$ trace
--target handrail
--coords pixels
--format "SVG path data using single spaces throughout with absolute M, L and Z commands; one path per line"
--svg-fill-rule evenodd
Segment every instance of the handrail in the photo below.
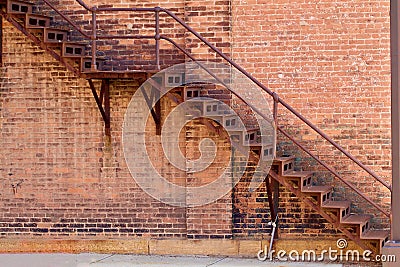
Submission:
M 76 0 L 83 8 L 92 13 L 92 31 L 91 35 L 86 33 L 69 18 L 61 12 L 47 0 L 42 0 L 55 11 L 73 27 L 85 37 L 92 40 L 93 49 L 95 50 L 96 46 L 96 40 L 102 39 L 119 38 L 129 38 L 120 36 L 101 36 L 97 35 L 96 12 L 107 12 L 105 11 L 116 12 L 126 11 L 135 12 L 155 12 L 155 36 L 128 36 L 133 39 L 154 38 L 156 41 L 156 64 L 159 68 L 159 41 L 162 39 L 171 43 L 181 51 L 195 61 L 193 56 L 171 39 L 165 36 L 160 35 L 159 13 L 162 12 L 166 14 L 191 33 L 218 55 L 257 85 L 261 89 L 274 98 L 274 111 L 279 103 L 312 129 L 324 139 L 341 152 L 348 158 L 373 177 L 377 181 L 387 188 L 392 191 L 391 186 L 363 163 L 348 152 L 316 126 L 293 108 L 276 94 L 264 85 L 243 68 L 223 53 L 215 46 L 193 29 L 185 22 L 170 11 L 166 9 L 158 7 L 150 8 L 128 8 L 90 7 L 81 0 Z M 331 168 L 321 161 L 303 146 L 296 141 L 294 143 L 309 154 L 333 174 L 348 185 L 350 184 L 347 182 Z M 370 200 L 365 197 L 362 192 L 350 185 L 351 188 L 386 215 L 387 213 Z M 96 62 L 96 53 L 92 50 L 92 68 L 95 68 Z M 265 115 L 261 114 L 258 110 L 254 110 L 260 115 L 265 118 Z M 277 128 L 282 132 L 281 126 Z M 289 138 L 293 141 L 295 139 Z

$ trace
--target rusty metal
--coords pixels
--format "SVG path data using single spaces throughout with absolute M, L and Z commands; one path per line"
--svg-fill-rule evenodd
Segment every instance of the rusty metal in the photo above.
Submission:
M 107 136 L 111 136 L 111 118 L 110 99 L 110 80 L 108 79 L 104 79 L 103 78 L 102 83 L 104 83 L 104 109 L 106 116 L 107 120 L 105 122 L 105 135 Z
M 96 71 L 97 69 L 96 61 L 97 51 L 97 26 L 96 7 L 93 7 L 92 16 L 92 35 L 91 39 L 92 43 L 92 49 L 91 47 L 92 52 L 91 65 L 91 69 L 92 71 Z
M 382 208 L 375 203 L 368 197 L 359 190 L 352 184 L 344 179 L 340 174 L 321 160 L 308 149 L 305 147 L 285 131 L 279 126 L 277 126 L 277 129 L 284 135 L 300 148 L 305 152 L 308 154 L 321 165 L 340 180 L 365 200 L 376 208 L 386 216 L 389 217 L 391 215 Z
M 156 7 L 155 14 L 155 40 L 156 44 L 155 47 L 156 59 L 156 63 L 157 69 L 160 69 L 160 47 L 160 31 L 160 20 L 159 22 L 160 16 L 159 18 L 160 12 L 160 8 L 158 7 Z
M 106 123 L 109 121 L 109 117 L 108 119 L 105 109 L 103 107 L 102 101 L 100 101 L 100 99 L 97 93 L 96 89 L 92 80 L 90 79 L 89 78 L 88 82 L 91 89 L 92 93 L 97 105 L 100 112 L 102 116 L 104 122 Z
M 279 98 L 278 94 L 275 92 L 273 92 L 273 116 L 275 123 L 276 126 L 278 123 L 278 112 Z
M 358 236 L 354 235 L 347 229 L 342 225 L 340 223 L 338 218 L 334 218 L 324 211 L 322 207 L 316 204 L 311 200 L 304 194 L 303 194 L 299 188 L 296 188 L 287 180 L 273 171 L 271 171 L 269 175 L 274 179 L 284 186 L 290 191 L 298 198 L 304 203 L 309 206 L 317 212 L 326 220 L 345 235 L 351 240 L 358 244 L 362 249 L 375 251 L 375 249 L 366 245 Z
M 101 85 L 99 100 L 100 104 L 103 105 L 104 98 L 105 88 L 105 83 L 102 82 Z
M 91 11 L 91 8 L 85 4 L 82 0 L 76 0 L 80 5 L 86 9 L 86 10 Z
M 392 186 L 393 184 L 392 203 L 391 238 L 396 241 L 400 241 L 400 217 L 400 128 L 400 65 L 400 50 L 399 52 L 400 38 L 399 32 L 400 26 L 400 6 L 398 0 L 391 0 L 391 55 L 391 111 L 392 145 Z
M 0 67 L 4 66 L 3 65 L 3 19 L 1 15 L 0 17 Z
M 160 95 L 160 91 L 151 90 L 151 94 L 152 95 L 148 96 L 146 90 L 142 87 L 141 89 L 143 96 L 150 111 L 156 126 L 156 135 L 161 135 L 161 114 Z

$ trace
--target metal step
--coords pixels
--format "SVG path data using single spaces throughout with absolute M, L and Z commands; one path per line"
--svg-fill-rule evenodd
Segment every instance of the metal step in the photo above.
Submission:
M 326 202 L 331 200 L 332 193 L 332 189 L 334 189 L 330 186 L 306 186 L 301 189 L 302 192 L 307 194 L 311 197 L 316 201 L 317 201 L 320 206 L 321 206 Z
M 52 28 L 44 28 L 44 43 L 59 43 L 66 42 L 67 40 L 68 32 L 69 31 L 60 29 Z
M 53 17 L 45 16 L 47 15 L 33 14 L 26 14 L 25 19 L 25 27 L 28 28 L 43 28 L 50 27 L 50 22 L 52 18 Z
M 8 0 L 0 3 L 6 3 L 7 5 L 7 13 L 10 14 L 32 14 L 33 5 L 35 5 L 33 3 L 25 1 L 12 0 Z
M 370 229 L 361 235 L 360 237 L 362 240 L 366 240 L 374 246 L 378 254 L 381 254 L 382 247 L 389 241 L 390 237 L 390 230 L 380 230 Z
M 357 235 L 361 236 L 364 233 L 369 230 L 370 226 L 370 219 L 373 217 L 369 215 L 361 215 L 351 214 L 346 217 L 342 219 L 340 223 L 348 225 L 354 229 L 355 226 L 356 228 Z
M 273 161 L 273 169 L 277 169 L 276 170 L 279 175 L 285 176 L 284 175 L 293 171 L 294 171 L 294 162 L 295 156 L 282 156 L 280 157 L 275 157 Z
M 81 71 L 84 72 L 90 72 L 91 70 L 92 61 L 92 57 L 82 57 L 81 60 Z M 104 58 L 100 58 L 96 57 L 96 66 L 98 71 L 102 71 L 103 69 L 104 64 L 105 60 Z
M 364 215 L 350 214 L 350 215 L 342 219 L 341 223 L 346 224 L 364 224 L 369 221 L 372 217 L 373 216 L 368 215 Z
M 336 215 L 337 219 L 339 220 L 339 222 L 344 218 L 350 214 L 350 210 L 351 202 L 349 201 L 337 201 L 329 200 L 331 201 L 324 202 L 322 205 L 323 208 L 329 210 Z
M 312 176 L 313 172 L 299 171 L 290 171 L 292 172 L 285 173 L 284 176 L 287 179 L 293 182 L 295 186 L 296 187 L 301 189 L 304 187 L 311 186 L 312 184 Z
M 82 57 L 86 54 L 85 53 L 86 44 L 82 43 L 72 42 L 63 42 L 62 45 L 62 57 L 69 57 L 73 58 Z
M 350 207 L 351 203 L 350 201 L 332 201 L 332 200 L 327 202 L 322 205 L 323 208 L 332 209 L 348 209 L 346 208 Z

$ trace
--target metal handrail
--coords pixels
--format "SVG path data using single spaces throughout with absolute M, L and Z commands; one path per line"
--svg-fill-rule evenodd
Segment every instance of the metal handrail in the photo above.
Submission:
M 316 126 L 293 108 L 276 94 L 264 85 L 243 68 L 223 53 L 216 47 L 192 28 L 185 22 L 170 11 L 166 9 L 158 7 L 150 8 L 128 8 L 90 7 L 81 0 L 76 0 L 83 8 L 92 13 L 92 31 L 91 35 L 86 33 L 69 18 L 63 14 L 47 0 L 42 0 L 86 38 L 92 40 L 92 69 L 96 69 L 96 41 L 102 39 L 120 38 L 145 39 L 154 39 L 156 42 L 156 64 L 159 69 L 159 41 L 162 39 L 168 41 L 192 59 L 194 59 L 192 55 L 171 39 L 165 36 L 160 35 L 159 13 L 162 12 L 166 14 L 177 22 L 188 31 L 194 35 L 198 39 L 240 72 L 253 82 L 264 91 L 274 98 L 274 112 L 277 108 L 278 104 L 280 104 L 317 133 L 348 158 L 373 177 L 377 181 L 387 188 L 392 191 L 391 186 L 363 163 L 348 152 Z M 155 36 L 106 36 L 108 35 L 101 36 L 97 35 L 96 12 L 114 12 L 155 12 Z M 309 154 L 321 164 L 329 171 L 352 189 L 358 194 L 386 215 L 390 215 L 386 212 L 375 203 L 341 177 L 338 173 L 320 160 L 302 145 L 290 137 L 290 139 L 304 151 Z M 256 111 L 260 116 L 265 117 L 265 115 Z M 282 127 L 277 128 L 282 132 Z M 288 137 L 287 133 L 283 134 Z

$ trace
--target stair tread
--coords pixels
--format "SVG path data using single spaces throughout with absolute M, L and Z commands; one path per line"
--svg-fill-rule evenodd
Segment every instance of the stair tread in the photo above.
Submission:
M 65 32 L 67 33 L 71 31 L 65 28 L 59 27 L 50 26 L 52 27 L 48 27 L 44 28 L 47 30 L 45 31 L 56 31 Z
M 75 45 L 84 46 L 88 45 L 88 42 L 71 41 L 70 41 L 63 41 L 63 44 Z
M 284 162 L 290 160 L 295 159 L 295 156 L 286 156 L 282 157 L 283 156 L 279 157 L 275 157 L 274 159 L 274 162 Z
M 48 19 L 52 19 L 54 17 L 43 14 L 35 13 L 26 13 L 25 15 L 28 17 L 36 17 Z
M 12 2 L 21 3 L 25 4 L 32 5 L 32 6 L 36 4 L 34 3 L 29 1 L 23 0 L 12 0 Z M 7 1 L 8 0 L 4 0 L 0 1 L 0 3 L 6 3 Z
M 289 177 L 300 177 L 302 178 L 310 176 L 314 173 L 313 172 L 307 171 L 293 171 L 286 173 L 282 176 Z
M 106 58 L 102 56 L 98 56 L 97 55 L 96 60 L 106 60 Z M 86 59 L 92 59 L 92 57 L 90 56 L 84 56 L 81 58 Z
M 306 186 L 308 187 L 303 187 L 302 192 L 307 193 L 321 193 L 326 192 L 331 190 L 333 188 L 330 186 Z
M 371 229 L 361 235 L 361 239 L 378 239 L 383 240 L 387 238 L 390 234 L 390 230 L 379 230 Z
M 350 224 L 362 224 L 370 220 L 372 216 L 368 215 L 364 215 L 350 214 L 350 215 L 342 219 L 341 223 Z
M 351 202 L 352 201 L 336 201 L 330 200 L 332 201 L 328 201 L 322 204 L 322 207 L 327 208 L 346 208 L 350 206 Z

